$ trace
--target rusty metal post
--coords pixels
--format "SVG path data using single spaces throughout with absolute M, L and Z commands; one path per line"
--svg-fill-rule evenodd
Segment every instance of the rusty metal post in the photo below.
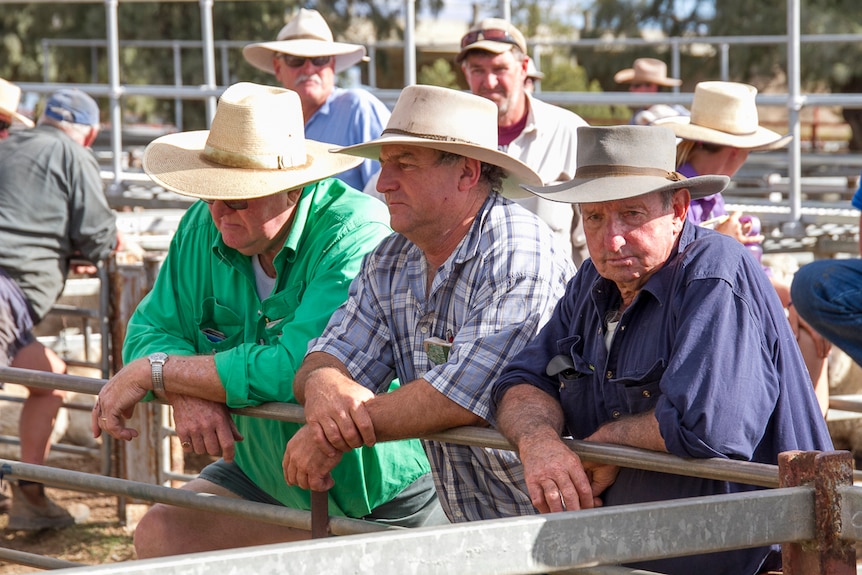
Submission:
M 783 571 L 785 575 L 856 575 L 854 542 L 842 539 L 841 504 L 838 486 L 852 485 L 853 461 L 852 455 L 848 451 L 816 452 L 791 451 L 779 454 L 779 487 L 804 486 L 813 486 L 815 491 L 815 520 L 816 538 L 811 541 L 784 543 L 782 547 Z
M 327 537 L 331 534 L 330 521 L 328 513 L 328 492 L 324 491 L 311 491 L 311 534 L 312 538 L 323 538 Z

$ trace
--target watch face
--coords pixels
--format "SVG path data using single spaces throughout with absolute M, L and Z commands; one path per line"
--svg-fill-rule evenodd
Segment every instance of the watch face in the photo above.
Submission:
M 166 353 L 162 352 L 156 352 L 152 354 L 148 358 L 151 363 L 154 362 L 164 362 L 167 358 L 168 357 Z

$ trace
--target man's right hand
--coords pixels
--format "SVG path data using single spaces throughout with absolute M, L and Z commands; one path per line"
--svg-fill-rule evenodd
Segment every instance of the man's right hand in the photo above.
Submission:
M 224 404 L 184 395 L 168 393 L 168 399 L 174 410 L 175 429 L 185 451 L 216 456 L 221 455 L 226 462 L 234 461 L 235 442 L 244 440 L 229 414 L 228 407 Z
M 618 468 L 611 466 L 588 464 L 584 465 L 576 454 L 557 437 L 530 437 L 519 444 L 519 455 L 524 466 L 526 483 L 533 505 L 542 513 L 591 508 L 601 506 L 601 501 L 598 496 L 615 479 Z
M 305 386 L 305 414 L 307 423 L 316 425 L 308 426 L 314 429 L 313 437 L 319 448 L 331 457 L 363 445 L 372 446 L 377 441 L 372 420 L 364 404 L 375 396 L 373 392 L 333 369 L 320 369 L 311 375 Z

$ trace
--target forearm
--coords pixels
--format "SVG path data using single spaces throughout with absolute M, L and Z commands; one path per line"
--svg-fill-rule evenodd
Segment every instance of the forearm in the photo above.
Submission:
M 668 451 L 660 432 L 654 410 L 613 421 L 604 425 L 586 439 L 590 441 L 623 445 L 664 452 Z
M 226 395 L 212 355 L 183 356 L 171 355 L 164 366 L 163 370 L 165 390 L 171 393 L 185 395 L 220 403 L 226 403 Z M 143 357 L 140 361 L 145 369 L 142 378 L 146 389 L 152 389 L 151 370 L 147 359 Z
M 507 390 L 498 405 L 497 412 L 497 428 L 520 452 L 532 439 L 546 440 L 550 438 L 558 439 L 561 435 L 564 427 L 564 419 L 561 407 L 558 401 L 543 391 L 529 384 L 521 384 Z
M 378 441 L 386 441 L 418 437 L 460 426 L 473 425 L 486 426 L 487 422 L 472 412 L 462 407 L 445 396 L 424 379 L 416 379 L 390 392 L 376 396 L 366 404 L 367 409 L 374 426 L 375 433 Z
M 299 404 L 304 405 L 306 401 L 306 390 L 309 385 L 324 384 L 327 378 L 352 379 L 346 367 L 332 355 L 322 352 L 314 352 L 307 355 L 295 375 L 293 385 L 294 397 Z

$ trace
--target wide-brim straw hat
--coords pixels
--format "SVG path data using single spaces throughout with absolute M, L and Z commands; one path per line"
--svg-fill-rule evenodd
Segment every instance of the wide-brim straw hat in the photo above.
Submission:
M 28 118 L 20 114 L 17 110 L 20 102 L 21 92 L 20 88 L 4 79 L 0 78 L 0 112 L 5 116 L 9 116 L 14 121 L 28 127 L 33 127 L 34 123 Z
M 786 145 L 793 136 L 783 136 L 759 125 L 758 113 L 755 101 L 757 89 L 747 84 L 717 81 L 701 82 L 696 85 L 690 116 L 677 116 L 656 120 L 654 124 L 665 126 L 673 131 L 679 138 L 742 149 L 758 150 L 777 149 Z
M 210 130 L 194 131 L 165 135 L 151 142 L 146 148 L 143 159 L 144 171 L 158 184 L 167 189 L 183 195 L 210 200 L 254 199 L 298 188 L 335 175 L 362 163 L 359 158 L 328 153 L 331 145 L 306 139 L 301 104 L 298 96 L 294 91 L 248 83 L 238 83 L 228 88 L 221 96 Z
M 680 86 L 683 80 L 667 77 L 667 65 L 663 61 L 653 58 L 638 58 L 634 62 L 632 67 L 618 71 L 614 76 L 614 81 L 619 84 L 640 83 L 653 83 L 661 86 L 670 87 Z
M 535 195 L 549 200 L 568 203 L 589 203 L 619 200 L 656 192 L 685 188 L 689 190 L 692 199 L 708 196 L 721 191 L 728 185 L 729 178 L 725 176 L 711 175 L 686 178 L 675 171 L 676 151 L 676 139 L 673 132 L 665 128 L 653 126 L 622 125 L 605 127 L 578 127 L 577 140 L 578 167 L 572 180 L 552 186 L 540 187 L 523 186 Z
M 435 149 L 460 155 L 500 167 L 506 172 L 501 192 L 505 197 L 514 198 L 530 197 L 520 186 L 524 184 L 541 185 L 542 181 L 538 174 L 521 161 L 497 149 L 498 133 L 497 123 L 498 107 L 488 99 L 454 89 L 425 85 L 412 85 L 403 89 L 396 103 L 386 128 L 378 139 L 364 143 L 346 147 L 333 148 L 332 151 L 377 160 L 383 145 L 408 145 Z
M 335 72 L 339 73 L 366 59 L 366 51 L 364 46 L 349 43 L 335 42 L 331 30 L 318 11 L 302 8 L 295 17 L 284 26 L 278 34 L 276 41 L 250 44 L 243 48 L 243 56 L 253 66 L 261 70 L 274 74 L 275 70 L 272 60 L 274 53 L 279 53 L 308 58 L 332 55 L 335 59 Z

